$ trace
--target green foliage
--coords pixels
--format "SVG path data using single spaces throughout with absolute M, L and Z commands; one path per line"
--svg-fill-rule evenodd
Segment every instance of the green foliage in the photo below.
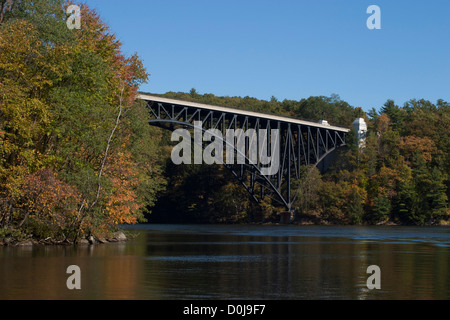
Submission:
M 406 111 L 398 106 L 397 105 L 396 106 L 394 101 L 389 99 L 384 105 L 381 109 L 381 113 L 382 113 L 386 114 L 389 118 L 390 120 L 390 124 L 395 131 L 399 131 L 402 128 L 404 119 L 406 115 Z
M 448 219 L 448 170 L 449 138 L 447 129 L 450 124 L 448 104 L 440 99 L 437 104 L 424 100 L 411 100 L 402 107 L 398 107 L 392 100 L 388 100 L 383 107 L 380 114 L 373 112 L 371 121 L 376 132 L 376 138 L 368 138 L 367 148 L 363 151 L 367 157 L 361 157 L 370 163 L 367 173 L 371 179 L 368 190 L 368 202 L 365 206 L 370 209 L 366 219 L 371 222 L 384 222 L 388 219 L 401 223 L 420 225 L 433 224 Z
M 364 214 L 364 210 L 363 197 L 362 197 L 360 188 L 352 188 L 352 190 L 349 197 L 349 201 L 347 209 L 347 214 L 349 215 L 350 221 L 353 224 L 360 224 L 362 221 Z
M 401 108 L 389 99 L 379 111 L 373 109 L 366 115 L 342 100 L 336 94 L 329 97 L 311 97 L 299 101 L 285 100 L 281 102 L 273 97 L 268 101 L 247 97 L 220 97 L 210 94 L 200 94 L 193 88 L 189 93 L 166 92 L 167 97 L 216 105 L 221 105 L 300 118 L 319 120 L 324 116 L 333 124 L 350 127 L 356 117 L 364 117 L 369 124 L 365 147 L 360 149 L 353 129 L 346 137 L 347 148 L 341 149 L 339 157 L 328 172 L 322 176 L 305 168 L 301 179 L 294 185 L 293 190 L 299 191 L 295 204 L 298 220 L 316 223 L 369 224 L 381 224 L 390 222 L 420 225 L 436 223 L 448 219 L 450 144 L 450 108 L 447 102 L 440 100 L 435 104 L 425 100 L 410 100 Z M 169 182 L 168 193 L 159 199 L 156 206 L 156 213 L 166 212 L 190 221 L 206 221 L 210 218 L 214 221 L 236 221 L 240 211 L 248 219 L 272 216 L 273 211 L 280 212 L 285 209 L 264 204 L 255 208 L 250 199 L 231 176 L 221 170 L 212 170 L 206 166 L 194 168 L 183 166 L 174 168 L 169 164 L 166 170 Z M 173 189 L 177 195 L 176 199 L 169 197 Z
M 10 228 L 2 227 L 4 228 L 0 228 L 0 245 L 7 245 L 12 244 L 23 241 L 30 240 L 31 238 L 29 234 L 24 230 L 22 229 Z
M 384 196 L 379 196 L 374 199 L 374 206 L 373 211 L 370 218 L 375 222 L 380 222 L 385 221 L 388 219 L 391 212 L 391 208 L 392 206 L 388 197 Z

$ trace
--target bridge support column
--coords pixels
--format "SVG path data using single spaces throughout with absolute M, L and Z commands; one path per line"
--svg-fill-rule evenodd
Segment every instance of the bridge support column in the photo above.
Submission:
M 294 211 L 285 211 L 280 213 L 280 224 L 289 224 L 293 222 L 294 218 Z

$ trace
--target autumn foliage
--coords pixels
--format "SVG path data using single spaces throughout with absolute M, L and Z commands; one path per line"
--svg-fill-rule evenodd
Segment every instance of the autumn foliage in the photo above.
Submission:
M 94 10 L 81 3 L 82 29 L 68 30 L 66 23 L 67 17 L 63 9 L 73 2 L 58 0 L 14 1 L 1 2 L 0 37 L 0 243 L 6 235 L 13 237 L 15 232 L 26 238 L 49 242 L 75 242 L 88 235 L 104 237 L 123 223 L 136 223 L 143 219 L 147 203 L 151 202 L 163 182 L 159 174 L 155 141 L 136 147 L 139 142 L 159 133 L 145 124 L 144 105 L 134 102 L 139 85 L 147 81 L 148 76 L 138 56 L 126 57 L 121 51 L 121 44 Z
M 164 221 L 215 222 L 241 222 L 274 220 L 283 208 L 268 198 L 258 205 L 224 167 L 199 166 L 191 167 L 161 162 L 161 157 L 170 155 L 170 136 L 147 124 L 148 113 L 144 104 L 135 101 L 137 90 L 149 77 L 138 54 L 127 56 L 121 51 L 122 45 L 95 11 L 81 3 L 82 21 L 81 30 L 67 28 L 65 8 L 72 3 L 64 0 L 0 0 L 0 243 L 11 243 L 25 238 L 46 243 L 74 243 L 87 236 L 105 237 L 121 224 L 133 224 L 145 220 L 151 206 Z M 352 133 L 332 169 L 324 174 L 307 167 L 293 189 L 298 195 L 294 204 L 297 221 L 312 223 L 368 224 L 402 223 L 419 225 L 443 223 L 449 219 L 448 201 L 450 196 L 450 105 L 444 101 L 410 100 L 401 107 L 389 99 L 379 111 L 374 109 L 366 114 L 334 95 L 327 97 L 310 97 L 299 101 L 271 99 L 267 101 L 249 97 L 219 97 L 212 94 L 200 94 L 193 88 L 190 93 L 167 92 L 168 97 L 265 112 L 318 121 L 325 115 L 334 124 L 350 127 L 354 119 L 360 115 L 369 123 L 369 129 L 365 149 L 359 149 Z

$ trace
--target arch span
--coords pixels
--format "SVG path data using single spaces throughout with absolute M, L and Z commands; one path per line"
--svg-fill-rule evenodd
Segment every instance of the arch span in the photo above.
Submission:
M 254 163 L 249 159 L 247 151 L 243 152 L 224 138 L 222 142 L 228 146 L 232 146 L 233 154 L 240 155 L 245 159 L 245 163 L 236 164 L 235 160 L 233 164 L 222 162 L 240 182 L 251 195 L 254 200 L 258 202 L 268 196 L 284 206 L 287 211 L 292 211 L 296 193 L 292 191 L 294 181 L 300 179 L 301 165 L 316 165 L 323 163 L 324 159 L 339 148 L 345 145 L 345 135 L 351 130 L 326 124 L 230 108 L 202 104 L 140 94 L 139 98 L 146 101 L 150 115 L 149 124 L 172 130 L 176 128 L 186 128 L 195 129 L 195 121 L 201 122 L 201 128 L 202 134 L 211 129 L 217 130 L 226 138 L 226 130 L 241 130 L 245 132 L 250 129 L 255 130 L 258 137 L 262 131 L 269 132 L 273 129 L 277 130 L 279 137 L 279 171 L 265 176 L 262 171 L 264 167 L 260 162 Z M 266 149 L 271 150 L 271 139 L 267 139 Z M 202 148 L 206 147 L 202 141 Z

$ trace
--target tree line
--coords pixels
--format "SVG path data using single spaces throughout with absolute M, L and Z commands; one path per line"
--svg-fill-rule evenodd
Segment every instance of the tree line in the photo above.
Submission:
M 398 107 L 393 100 L 388 100 L 379 110 L 373 109 L 367 112 L 340 99 L 338 95 L 311 97 L 295 101 L 289 100 L 279 101 L 274 97 L 267 101 L 249 97 L 219 97 L 212 94 L 200 94 L 193 88 L 189 93 L 169 92 L 163 95 L 172 98 L 270 113 L 315 121 L 325 118 L 334 125 L 339 125 L 351 128 L 354 120 L 359 117 L 364 118 L 369 127 L 364 148 L 359 148 L 353 129 L 347 137 L 347 147 L 340 151 L 337 160 L 327 172 L 322 175 L 316 168 L 306 168 L 294 191 L 297 195 L 294 205 L 297 223 L 332 224 L 400 224 L 423 225 L 447 223 L 450 211 L 448 207 L 450 160 L 450 108 L 449 103 L 439 99 L 435 104 L 426 100 L 411 100 Z M 185 222 L 232 222 L 277 221 L 279 212 L 283 210 L 267 199 L 257 206 L 246 192 L 225 169 L 219 166 L 175 166 L 168 160 L 165 169 L 169 187 L 167 193 L 162 193 L 154 210 L 154 221 L 171 221 L 175 218 Z

